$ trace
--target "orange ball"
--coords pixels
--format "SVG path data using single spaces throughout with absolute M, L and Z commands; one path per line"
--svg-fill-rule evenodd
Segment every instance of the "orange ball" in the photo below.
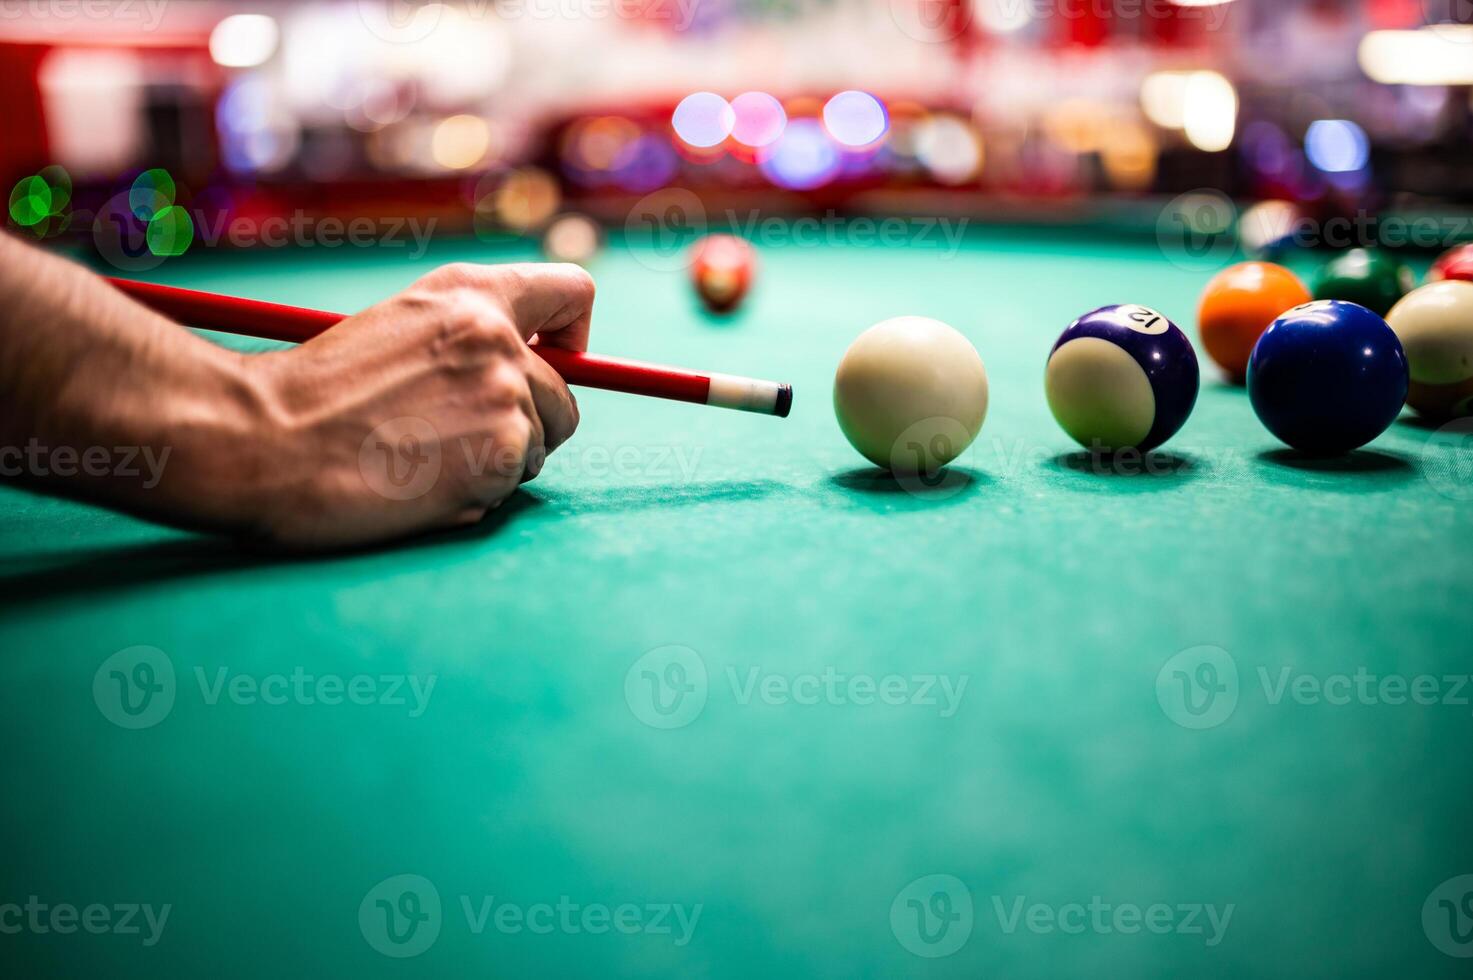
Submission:
M 1236 382 L 1244 381 L 1252 348 L 1270 324 L 1287 310 L 1312 301 L 1312 296 L 1304 283 L 1287 268 L 1268 262 L 1246 262 L 1232 266 L 1213 277 L 1202 294 L 1198 312 L 1198 329 L 1202 344 L 1211 358 Z

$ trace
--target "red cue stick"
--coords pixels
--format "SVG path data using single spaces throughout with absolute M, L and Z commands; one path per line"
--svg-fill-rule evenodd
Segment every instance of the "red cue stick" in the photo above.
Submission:
M 792 405 L 791 385 L 724 374 L 706 373 L 534 344 L 530 348 L 559 373 L 568 384 L 787 417 Z M 186 325 L 259 338 L 300 343 L 307 341 L 347 318 L 342 314 L 110 277 L 107 282 L 145 306 Z

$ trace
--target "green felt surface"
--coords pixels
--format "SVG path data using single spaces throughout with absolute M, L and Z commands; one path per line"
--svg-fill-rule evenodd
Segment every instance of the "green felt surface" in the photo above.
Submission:
M 1473 743 L 1473 605 L 1468 598 L 1473 497 L 1469 441 L 1403 420 L 1362 454 L 1311 464 L 1282 451 L 1254 419 L 1243 391 L 1207 379 L 1194 415 L 1152 474 L 1093 473 L 1051 419 L 1042 394 L 1043 362 L 1056 335 L 1078 313 L 1109 302 L 1145 302 L 1191 329 L 1195 297 L 1207 276 L 1166 263 L 1153 245 L 1014 230 L 972 234 L 954 257 L 929 248 L 769 247 L 750 303 L 730 322 L 703 318 L 678 272 L 658 272 L 616 242 L 593 266 L 600 288 L 592 346 L 606 352 L 792 381 L 796 405 L 788 421 L 584 391 L 582 428 L 536 480 L 484 527 L 386 550 L 305 561 L 273 560 L 70 503 L 0 492 L 0 838 L 0 902 L 171 906 L 158 943 L 119 933 L 0 932 L 0 954 L 27 975 L 679 976 L 683 977 L 1464 976 L 1468 962 L 1445 954 L 1473 922 L 1434 889 L 1473 868 L 1468 760 Z M 842 440 L 829 405 L 831 374 L 847 342 L 869 323 L 903 312 L 939 316 L 976 343 L 992 377 L 992 407 L 980 439 L 939 487 L 903 487 L 875 473 Z M 437 244 L 424 259 L 346 249 L 193 257 L 154 273 L 160 281 L 310 306 L 355 311 L 442 261 L 532 257 L 468 242 Z M 289 692 L 280 705 L 215 688 L 221 677 L 259 682 L 298 671 L 317 679 L 434 682 L 427 704 L 331 703 Z M 382 937 L 381 881 L 419 875 L 439 894 L 438 936 L 415 958 Z M 108 657 L 139 644 L 175 679 L 151 728 L 122 728 Z M 1206 667 L 1240 682 L 1199 718 L 1177 698 L 1181 676 L 1211 680 L 1189 650 L 1220 647 Z M 595 933 L 578 916 L 628 904 L 647 928 Z M 917 909 L 942 912 L 973 907 L 932 945 L 916 930 Z M 512 928 L 502 907 L 554 906 L 550 932 Z M 668 646 L 691 691 L 648 697 Z M 1436 678 L 1435 704 L 1396 703 L 1396 683 Z M 1394 678 L 1342 704 L 1336 676 Z M 701 911 L 687 942 L 667 903 Z M 1130 917 L 1159 903 L 1158 934 Z M 1199 903 L 1232 915 L 1219 937 Z

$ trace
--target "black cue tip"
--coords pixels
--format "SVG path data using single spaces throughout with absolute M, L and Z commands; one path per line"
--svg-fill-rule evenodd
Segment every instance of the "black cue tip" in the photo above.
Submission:
M 792 406 L 793 394 L 791 384 L 780 384 L 774 411 L 775 416 L 781 418 L 788 417 Z

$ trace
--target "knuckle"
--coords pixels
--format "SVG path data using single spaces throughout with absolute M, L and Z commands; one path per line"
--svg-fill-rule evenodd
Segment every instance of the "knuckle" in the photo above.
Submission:
M 516 356 L 523 345 L 520 336 L 510 322 L 502 313 L 468 292 L 454 294 L 448 301 L 442 318 L 442 340 L 446 346 L 481 357 L 494 356 Z
M 423 277 L 420 282 L 437 289 L 452 289 L 471 286 L 482 279 L 484 275 L 482 267 L 470 262 L 456 262 L 441 266 Z
M 560 266 L 567 281 L 567 289 L 574 298 L 591 304 L 596 291 L 596 284 L 591 274 L 585 269 L 580 266 L 570 263 L 565 263 Z
M 508 363 L 500 362 L 490 371 L 486 380 L 486 391 L 493 408 L 524 410 L 531 401 L 530 386 L 524 373 Z

